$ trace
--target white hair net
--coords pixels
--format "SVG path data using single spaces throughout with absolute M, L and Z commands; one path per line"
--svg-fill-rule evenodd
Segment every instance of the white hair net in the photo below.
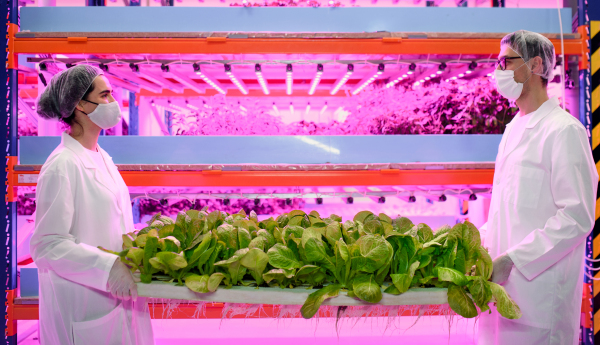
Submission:
M 98 68 L 87 65 L 78 65 L 67 69 L 55 75 L 40 97 L 38 101 L 37 113 L 42 117 L 48 119 L 62 119 L 71 116 L 77 104 L 82 98 L 90 87 L 97 76 L 103 75 L 103 71 Z
M 518 54 L 527 62 L 538 55 L 542 60 L 542 73 L 535 73 L 547 80 L 551 80 L 554 67 L 556 63 L 555 48 L 549 39 L 537 33 L 524 30 L 520 30 L 505 36 L 501 41 L 501 46 L 507 46 Z

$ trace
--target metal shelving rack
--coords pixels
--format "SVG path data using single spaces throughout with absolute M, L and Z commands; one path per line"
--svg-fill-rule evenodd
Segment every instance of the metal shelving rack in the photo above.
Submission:
M 318 54 L 464 54 L 497 55 L 501 34 L 424 34 L 416 38 L 402 33 L 360 34 L 333 34 L 335 38 L 322 39 L 318 34 L 305 35 L 244 33 L 244 37 L 239 39 L 239 33 L 208 33 L 201 35 L 190 33 L 107 33 L 90 32 L 36 33 L 19 32 L 18 0 L 7 0 L 1 8 L 6 19 L 6 54 L 3 58 L 6 65 L 3 88 L 6 121 L 0 121 L 1 130 L 7 134 L 5 173 L 6 195 L 5 240 L 1 249 L 6 258 L 2 263 L 5 274 L 5 314 L 6 322 L 5 344 L 16 344 L 16 320 L 38 319 L 38 305 L 26 298 L 16 299 L 17 271 L 16 252 L 16 187 L 36 185 L 19 181 L 19 176 L 38 174 L 40 166 L 19 166 L 17 154 L 17 97 L 18 93 L 17 74 L 17 54 L 227 54 L 305 53 Z M 121 172 L 128 186 L 256 186 L 285 186 L 416 185 L 492 184 L 494 167 L 466 170 L 455 169 L 433 170 L 414 169 L 410 170 L 392 169 L 357 171 L 223 171 L 219 170 L 163 171 L 143 171 L 142 167 L 130 167 Z M 576 34 L 567 34 L 564 44 L 565 56 L 579 56 L 579 71 L 588 71 L 588 29 L 581 20 Z M 182 306 L 172 317 L 187 318 L 193 315 L 196 305 L 190 304 Z M 206 317 L 220 317 L 222 305 L 216 303 L 207 307 Z M 163 314 L 165 305 L 151 304 L 151 311 L 156 318 Z M 581 86 L 581 101 L 587 104 L 591 95 Z M 559 37 L 551 37 L 559 55 L 561 46 Z M 269 317 L 268 307 L 265 312 L 254 317 Z

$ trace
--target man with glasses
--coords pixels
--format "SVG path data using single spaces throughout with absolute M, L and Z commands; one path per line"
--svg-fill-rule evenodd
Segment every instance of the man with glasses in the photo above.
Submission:
M 557 98 L 549 99 L 546 89 L 555 65 L 555 51 L 551 42 L 543 35 L 521 30 L 503 37 L 495 75 L 498 92 L 519 106 L 519 113 L 507 127 L 500 144 L 495 167 L 494 183 L 484 244 L 494 259 L 492 281 L 502 285 L 520 307 L 523 316 L 516 320 L 504 319 L 493 307 L 491 313 L 482 313 L 479 331 L 479 345 L 507 345 L 524 344 L 565 345 L 578 344 L 580 314 L 584 269 L 585 238 L 593 227 L 598 176 L 592 157 L 587 132 L 578 120 L 560 107 Z

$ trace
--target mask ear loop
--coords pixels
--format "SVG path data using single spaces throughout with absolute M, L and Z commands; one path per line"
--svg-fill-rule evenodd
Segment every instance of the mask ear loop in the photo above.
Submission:
M 522 83 L 519 84 L 524 84 L 535 74 L 531 68 L 529 67 L 528 62 L 532 60 L 531 59 L 526 61 L 522 55 L 514 49 L 510 48 L 524 61 L 524 64 L 518 67 L 517 69 L 513 70 L 513 72 L 519 69 L 524 66 L 527 66 L 527 69 L 530 70 L 531 73 L 529 77 Z
M 522 84 L 525 84 L 534 74 L 536 75 L 540 75 L 534 72 L 528 64 L 532 59 L 531 57 L 527 60 L 517 51 L 514 48 L 513 50 L 524 61 L 524 65 L 526 65 L 531 74 L 530 75 Z M 527 52 L 527 42 L 523 31 L 521 31 L 521 36 L 524 46 L 522 51 Z M 518 67 L 521 68 L 522 66 Z

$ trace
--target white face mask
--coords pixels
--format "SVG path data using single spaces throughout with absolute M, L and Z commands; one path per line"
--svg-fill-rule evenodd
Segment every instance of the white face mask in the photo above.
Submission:
M 530 79 L 533 73 L 523 83 L 519 83 L 515 81 L 514 77 L 514 73 L 516 70 L 504 70 L 496 69 L 494 72 L 497 87 L 497 91 L 503 96 L 508 99 L 513 101 L 519 98 L 522 92 L 524 84 L 526 82 Z M 526 62 L 525 64 L 517 68 L 517 70 L 525 65 L 529 70 L 529 67 Z
M 102 103 L 100 104 L 85 100 L 84 101 L 94 104 L 98 104 L 96 108 L 92 113 L 88 114 L 84 112 L 90 119 L 90 120 L 101 128 L 106 130 L 115 126 L 120 122 L 122 117 L 121 110 L 117 102 L 113 102 L 106 104 Z

